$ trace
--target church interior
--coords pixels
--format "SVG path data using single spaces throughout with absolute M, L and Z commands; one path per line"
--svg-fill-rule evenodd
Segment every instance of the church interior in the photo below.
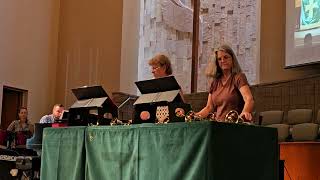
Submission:
M 49 0 L 21 1 L 0 1 L 0 168 L 0 179 L 120 179 L 220 179 L 313 180 L 320 179 L 318 168 L 320 162 L 320 0 L 215 0 L 69 0 L 65 1 Z M 220 46 L 226 43 L 232 48 L 243 73 L 254 105 L 250 113 L 250 122 L 246 122 L 247 113 L 236 112 L 236 120 L 225 118 L 222 123 L 213 118 L 199 116 L 204 108 L 208 106 L 214 93 L 213 85 L 220 76 L 210 74 L 210 66 L 220 69 L 220 62 L 226 62 L 226 56 L 219 60 Z M 150 60 L 159 53 L 168 56 L 172 75 L 161 78 L 154 77 L 157 67 L 151 67 Z M 13 125 L 28 129 L 28 136 L 22 135 L 23 143 L 19 139 L 19 131 L 12 130 Z M 56 108 L 60 118 L 48 123 L 50 119 Z M 243 88 L 238 87 L 244 99 L 244 109 L 248 107 Z M 159 121 L 160 114 L 165 111 L 167 120 Z M 33 137 L 38 144 L 28 145 Z M 25 119 L 27 125 L 21 124 L 21 116 Z M 40 141 L 35 135 L 41 136 Z

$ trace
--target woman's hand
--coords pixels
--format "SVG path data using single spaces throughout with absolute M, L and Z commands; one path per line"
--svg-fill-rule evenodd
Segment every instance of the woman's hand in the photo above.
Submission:
M 252 114 L 249 112 L 243 112 L 240 114 L 240 118 L 241 117 L 248 121 L 252 121 Z

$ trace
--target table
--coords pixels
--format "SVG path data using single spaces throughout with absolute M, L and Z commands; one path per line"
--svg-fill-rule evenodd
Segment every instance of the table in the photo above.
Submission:
M 71 127 L 67 128 L 44 128 L 43 135 L 43 139 L 41 161 L 41 166 L 40 179 L 47 180 L 53 179 L 56 180 L 81 180 L 85 175 L 85 158 L 86 160 L 85 151 L 85 145 L 84 140 L 86 127 Z
M 189 123 L 177 123 L 157 125 L 153 124 L 146 124 L 127 126 L 109 126 L 58 128 L 44 128 L 41 175 L 41 179 L 122 179 L 138 179 L 145 180 L 164 179 L 168 180 L 183 179 L 190 180 L 213 179 L 224 180 L 222 179 L 270 180 L 278 178 L 278 165 L 279 155 L 277 137 L 277 130 L 272 128 L 234 124 L 210 122 L 193 122 Z

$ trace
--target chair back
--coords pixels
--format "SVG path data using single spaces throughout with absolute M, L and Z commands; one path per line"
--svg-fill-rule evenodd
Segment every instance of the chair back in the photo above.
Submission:
M 296 109 L 288 111 L 288 120 L 287 118 L 288 124 L 292 125 L 304 123 L 308 123 L 312 122 L 312 109 Z
M 317 113 L 316 122 L 318 124 L 320 124 L 320 108 Z
M 266 111 L 260 112 L 260 116 L 262 117 L 261 124 L 262 125 L 280 124 L 281 124 L 283 120 L 283 116 L 284 112 L 279 110 L 274 110 L 272 111 Z
M 25 132 L 20 131 L 18 132 L 16 132 L 15 139 L 15 144 L 18 145 L 25 145 L 26 143 L 26 139 L 27 139 L 24 133 Z
M 7 146 L 8 136 L 8 132 L 5 130 L 1 130 L 0 128 L 0 146 L 5 146 L 6 147 Z

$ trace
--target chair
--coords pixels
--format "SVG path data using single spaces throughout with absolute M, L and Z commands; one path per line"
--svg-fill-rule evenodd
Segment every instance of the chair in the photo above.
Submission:
M 320 128 L 320 108 L 317 113 L 317 115 L 315 123 L 319 125 Z M 317 137 L 319 141 L 320 139 L 320 129 L 318 129 L 318 137 Z
M 8 138 L 8 132 L 5 130 L 0 129 L 0 148 L 5 148 L 3 149 L 7 148 Z
M 319 124 L 320 124 L 320 108 L 317 113 L 316 123 Z
M 283 122 L 283 111 L 275 110 L 272 111 L 268 111 L 260 112 L 261 122 L 259 124 L 264 126 L 273 128 L 277 128 L 278 134 L 278 141 L 281 142 L 286 141 L 289 135 L 289 125 L 281 123 Z
M 319 125 L 314 123 L 312 123 L 312 110 L 310 109 L 296 109 L 288 111 L 288 122 L 292 127 L 292 137 L 293 141 L 313 141 L 317 139 L 318 133 Z
M 281 124 L 283 119 L 283 113 L 284 115 L 283 111 L 279 111 L 276 110 L 272 111 L 268 111 L 260 112 L 260 116 L 262 116 L 262 118 L 261 125 L 265 126 L 266 125 L 277 124 Z
M 288 113 L 288 124 L 292 125 L 304 123 L 310 123 L 312 120 L 312 109 L 295 109 L 293 110 L 289 110 Z

